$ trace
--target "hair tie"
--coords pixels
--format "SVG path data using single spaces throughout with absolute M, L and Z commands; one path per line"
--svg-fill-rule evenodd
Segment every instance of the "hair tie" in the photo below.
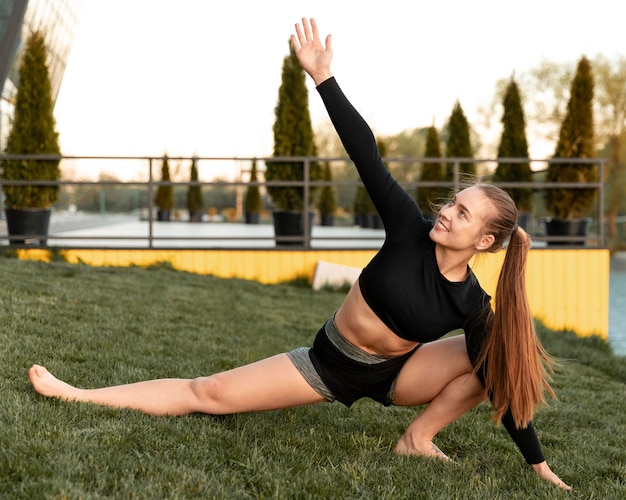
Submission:
M 516 233 L 519 228 L 518 224 L 516 222 L 512 228 L 511 233 L 511 235 L 515 233 Z

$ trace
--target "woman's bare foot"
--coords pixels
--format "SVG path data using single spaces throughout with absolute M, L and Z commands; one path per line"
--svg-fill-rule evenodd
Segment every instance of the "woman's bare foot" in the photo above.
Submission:
M 34 389 L 38 393 L 44 396 L 51 397 L 56 397 L 68 400 L 75 399 L 79 390 L 72 386 L 54 377 L 45 367 L 38 365 L 33 365 L 29 371 L 29 378 Z
M 402 455 L 415 455 L 436 458 L 446 461 L 451 461 L 451 459 L 436 446 L 432 441 L 428 440 L 418 441 L 405 434 L 398 440 L 395 449 L 395 453 Z
M 555 473 L 551 470 L 546 461 L 536 464 L 532 465 L 533 470 L 546 481 L 551 482 L 555 484 L 559 487 L 565 490 L 570 491 L 572 488 L 561 480 Z

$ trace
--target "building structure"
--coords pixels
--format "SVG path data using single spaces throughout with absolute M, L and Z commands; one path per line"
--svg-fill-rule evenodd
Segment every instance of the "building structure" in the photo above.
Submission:
M 0 0 L 0 86 L 2 90 L 0 102 L 0 151 L 4 150 L 10 127 L 10 120 L 13 115 L 14 101 L 19 83 L 19 70 L 22 51 L 29 36 L 32 32 L 40 30 L 44 35 L 48 52 L 48 63 L 53 103 L 56 101 L 78 24 L 83 0 Z

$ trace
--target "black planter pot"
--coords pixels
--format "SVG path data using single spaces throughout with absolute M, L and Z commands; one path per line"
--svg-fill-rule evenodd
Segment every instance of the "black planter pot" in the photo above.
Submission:
M 301 246 L 305 244 L 304 233 L 304 220 L 303 213 L 299 211 L 273 211 L 273 218 L 276 246 Z M 308 214 L 308 236 L 311 236 L 315 213 L 311 211 Z
M 245 220 L 246 224 L 259 224 L 260 220 L 260 213 L 256 212 L 257 213 L 246 213 L 245 216 Z
M 171 217 L 171 210 L 166 210 L 158 209 L 157 214 L 157 221 L 170 221 Z
M 7 227 L 11 245 L 23 245 L 46 246 L 51 213 L 51 209 L 35 208 L 13 209 L 6 208 L 5 211 L 7 222 Z
M 563 219 L 561 218 L 549 218 L 544 220 L 545 230 L 546 236 L 551 237 L 560 237 L 560 239 L 553 241 L 548 241 L 548 246 L 584 246 L 586 242 L 580 238 L 587 236 L 589 224 L 592 220 L 589 218 Z M 567 236 L 575 238 L 568 240 Z
M 189 221 L 192 222 L 202 222 L 202 217 L 203 213 L 200 211 L 190 211 L 189 214 Z
M 518 226 L 525 230 L 528 234 L 532 234 L 533 228 L 533 212 L 524 212 L 520 211 L 518 214 Z
M 332 214 L 323 214 L 320 216 L 320 220 L 321 226 L 325 226 L 327 227 L 334 226 L 335 218 L 336 217 Z
M 363 228 L 370 228 L 374 227 L 374 223 L 373 218 L 371 214 L 354 214 L 354 225 Z
M 370 214 L 370 215 L 372 222 L 372 227 L 376 229 L 383 229 L 384 227 L 384 223 L 383 225 L 382 219 L 378 213 L 374 214 Z

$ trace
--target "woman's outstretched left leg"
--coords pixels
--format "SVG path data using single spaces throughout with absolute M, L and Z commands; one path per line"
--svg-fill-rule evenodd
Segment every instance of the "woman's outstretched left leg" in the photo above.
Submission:
M 135 409 L 151 415 L 181 415 L 198 412 L 213 414 L 223 414 L 278 409 L 326 401 L 303 378 L 286 354 L 280 354 L 275 356 L 210 376 L 193 379 L 159 379 L 95 389 L 84 389 L 73 386 L 56 378 L 44 367 L 35 364 L 29 371 L 29 377 L 35 391 L 42 395 L 72 401 L 87 402 L 113 407 Z

